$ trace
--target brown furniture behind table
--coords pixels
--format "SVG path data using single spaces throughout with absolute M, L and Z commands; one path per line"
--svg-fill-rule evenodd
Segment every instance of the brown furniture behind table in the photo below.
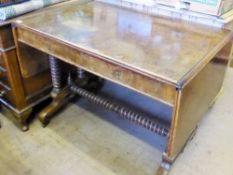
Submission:
M 13 37 L 12 29 L 11 24 L 13 20 L 18 20 L 22 17 L 34 15 L 37 12 L 33 12 L 5 21 L 0 22 L 0 96 L 1 96 L 0 100 L 3 106 L 3 113 L 15 123 L 18 127 L 24 131 L 28 129 L 28 119 L 34 107 L 41 102 L 50 97 L 51 82 L 51 78 L 48 63 L 48 55 L 22 43 L 21 43 L 16 46 L 23 51 L 17 54 L 15 43 Z M 68 3 L 63 1 L 62 3 L 56 4 L 37 11 L 43 12 L 44 10 L 48 10 L 53 7 L 58 7 L 63 4 Z
M 0 78 L 1 102 L 3 106 L 6 115 L 12 119 L 15 123 L 19 127 L 23 130 L 28 130 L 27 120 L 31 113 L 34 106 L 48 97 L 49 92 L 51 85 L 48 63 L 47 62 L 47 55 L 32 48 L 21 44 L 18 46 L 25 51 L 18 56 L 17 55 L 11 27 L 11 21 L 7 21 L 0 23 Z M 12 113 L 9 113 L 9 108 Z

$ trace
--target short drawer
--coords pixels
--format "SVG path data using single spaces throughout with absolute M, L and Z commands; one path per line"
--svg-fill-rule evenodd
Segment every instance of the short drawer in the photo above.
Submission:
M 13 35 L 11 27 L 11 25 L 8 25 L 0 27 L 0 50 L 4 50 L 11 47 L 15 46 L 14 42 Z

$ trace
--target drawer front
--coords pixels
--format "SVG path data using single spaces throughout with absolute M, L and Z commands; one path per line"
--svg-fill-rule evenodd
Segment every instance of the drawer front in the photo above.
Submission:
M 0 27 L 0 49 L 3 50 L 4 50 L 11 47 L 15 46 L 14 42 L 13 35 L 11 27 L 11 25 L 8 25 Z

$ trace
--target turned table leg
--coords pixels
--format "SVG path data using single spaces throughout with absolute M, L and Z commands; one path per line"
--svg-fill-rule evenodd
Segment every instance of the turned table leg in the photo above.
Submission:
M 67 103 L 70 99 L 70 95 L 69 91 L 67 87 L 62 87 L 62 76 L 60 64 L 61 64 L 60 60 L 52 56 L 49 57 L 49 62 L 50 66 L 53 89 L 51 93 L 53 100 L 49 106 L 39 113 L 39 119 L 44 127 L 48 124 L 55 113 L 60 110 L 63 106 L 67 104 Z

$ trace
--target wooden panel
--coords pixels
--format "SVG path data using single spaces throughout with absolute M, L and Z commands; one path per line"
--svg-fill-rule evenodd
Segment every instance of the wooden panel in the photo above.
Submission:
M 6 70 L 4 70 L 0 69 L 0 81 L 6 85 L 6 86 L 10 86 L 8 79 Z
M 11 25 L 8 25 L 0 27 L 0 48 L 2 49 L 6 49 L 6 48 L 14 46 L 14 41 L 12 32 L 11 27 Z
M 180 94 L 178 100 L 178 105 L 174 114 L 172 123 L 172 127 L 168 146 L 167 151 L 167 156 L 172 160 L 174 160 L 184 147 L 192 132 L 193 132 L 203 115 L 209 108 L 212 105 L 221 89 L 225 74 L 228 62 L 228 60 L 223 59 L 215 58 L 185 87 L 178 92 Z
M 4 98 L 8 100 L 7 101 L 15 102 L 15 99 L 12 93 L 12 91 L 8 80 L 6 67 L 5 63 L 4 54 L 0 52 L 0 89 L 1 93 L 3 92 L 5 93 Z
M 55 41 L 49 38 L 46 38 L 37 34 L 34 34 L 33 32 L 17 28 L 16 33 L 18 40 L 42 51 L 52 55 L 59 58 L 64 61 L 77 66 L 81 67 L 84 69 L 97 75 L 134 90 L 148 96 L 159 100 L 167 104 L 172 105 L 174 104 L 175 94 L 175 86 L 170 84 L 147 77 L 127 68 L 127 67 L 122 66 L 100 59 L 80 53 L 78 50 L 71 47 Z
M 0 54 L 0 63 L 5 67 L 5 71 L 0 73 L 0 83 L 2 88 L 7 91 L 5 98 L 9 102 L 15 107 L 19 110 L 24 108 L 31 103 L 32 103 L 40 98 L 44 98 L 38 95 L 40 94 L 44 94 L 44 90 L 48 94 L 49 92 L 47 91 L 51 83 L 50 71 L 48 70 L 37 74 L 28 78 L 23 78 L 19 69 L 18 61 L 17 58 L 15 49 L 10 51 Z M 33 96 L 38 96 L 37 98 L 33 98 Z M 30 99 L 30 101 L 26 100 Z M 34 101 L 31 100 L 32 98 Z
M 3 56 L 3 54 L 4 53 L 0 52 L 0 69 L 4 69 L 3 70 L 5 69 L 5 64 Z
M 13 94 L 12 89 L 8 86 L 6 86 L 0 79 L 0 90 L 2 94 L 4 91 L 4 95 L 3 99 L 8 102 L 9 102 L 15 106 L 15 96 Z
M 11 86 L 12 94 L 12 98 L 11 96 L 12 101 L 9 102 L 11 102 L 13 106 L 17 107 L 19 110 L 25 107 L 26 104 L 24 92 L 24 87 L 22 83 L 21 75 L 17 60 L 16 51 L 15 49 L 4 53 L 3 52 L 3 56 L 7 72 L 7 75 L 9 83 Z
M 8 79 L 7 71 L 5 65 L 5 63 L 4 54 L 0 52 L 0 79 L 1 83 L 2 83 L 7 86 L 10 87 L 10 85 Z M 7 60 L 7 53 L 5 53 L 5 56 Z
M 29 78 L 41 73 L 42 73 L 47 70 L 49 70 L 48 57 L 48 55 L 24 44 L 20 43 L 18 45 L 18 51 L 19 49 L 18 56 L 18 60 L 20 67 L 20 68 L 22 75 L 23 78 Z
M 33 94 L 36 94 L 44 89 L 49 86 L 51 86 L 51 80 L 50 71 L 45 71 L 28 78 L 24 78 L 23 80 L 25 89 L 25 93 L 27 97 L 29 96 L 33 96 Z
M 14 96 L 9 82 L 8 75 L 6 67 L 5 61 L 7 57 L 7 53 L 4 53 L 0 52 L 0 90 L 1 92 L 5 92 L 4 99 L 11 103 L 15 104 L 15 98 Z

